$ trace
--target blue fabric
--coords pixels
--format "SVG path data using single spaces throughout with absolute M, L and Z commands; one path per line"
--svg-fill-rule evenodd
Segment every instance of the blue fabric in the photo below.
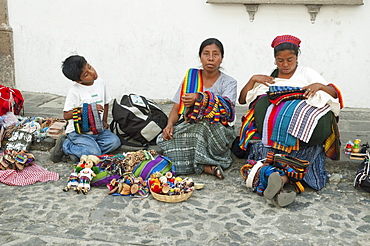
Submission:
M 63 150 L 65 154 L 70 155 L 74 155 L 79 158 L 83 155 L 97 155 L 97 156 L 101 155 L 106 154 L 120 147 L 121 146 L 121 142 L 117 135 L 113 133 L 107 129 L 104 129 L 104 131 L 94 135 L 92 134 L 78 134 L 74 131 L 68 134 L 66 139 L 63 144 Z
M 264 159 L 269 151 L 272 151 L 276 154 L 284 154 L 304 160 L 310 161 L 310 165 L 308 167 L 308 172 L 303 179 L 304 182 L 312 188 L 316 190 L 321 190 L 326 184 L 328 177 L 327 173 L 325 169 L 325 154 L 322 145 L 318 145 L 303 147 L 301 147 L 299 151 L 292 151 L 291 153 L 287 153 L 283 151 L 267 147 L 265 147 L 261 142 L 253 144 L 250 148 L 250 153 L 247 159 L 259 160 Z
M 256 191 L 259 195 L 263 196 L 263 193 L 264 191 L 267 187 L 268 183 L 268 179 L 271 174 L 275 172 L 279 172 L 279 175 L 282 176 L 286 174 L 281 170 L 278 170 L 278 169 L 270 165 L 266 165 L 268 166 L 264 166 L 260 169 L 259 184 L 256 189 Z
M 302 88 L 300 87 L 283 86 L 269 86 L 269 92 L 277 92 L 286 91 L 295 90 L 299 90 Z
M 293 100 L 291 101 L 283 102 L 284 104 L 280 111 L 278 112 L 278 116 L 275 123 L 272 135 L 271 136 L 271 140 L 280 144 L 286 147 L 294 146 L 296 142 L 296 138 L 293 136 L 287 133 L 290 123 L 296 107 L 299 103 L 302 100 Z

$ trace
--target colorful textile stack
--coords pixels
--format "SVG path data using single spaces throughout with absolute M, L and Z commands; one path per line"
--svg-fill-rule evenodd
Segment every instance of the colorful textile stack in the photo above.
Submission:
M 328 113 L 332 109 L 328 104 L 320 108 L 309 105 L 303 98 L 304 91 L 300 87 L 270 86 L 267 95 L 268 100 L 263 100 L 272 104 L 266 104 L 266 111 L 263 120 L 262 125 L 257 129 L 254 116 L 254 106 L 249 110 L 244 117 L 240 133 L 239 145 L 241 149 L 246 149 L 249 141 L 256 132 L 262 133 L 262 142 L 265 147 L 270 147 L 290 153 L 294 150 L 299 150 L 301 145 L 309 142 L 320 119 Z M 333 158 L 337 158 L 333 146 L 338 145 L 331 141 L 326 143 L 328 157 Z M 334 133 L 335 129 L 333 129 L 333 136 L 338 136 L 338 132 Z M 335 137 L 330 138 L 335 140 Z
M 87 133 L 91 131 L 93 134 L 97 134 L 103 131 L 104 131 L 103 125 L 95 103 L 87 104 L 89 103 L 84 103 L 82 107 L 75 107 L 73 110 L 73 119 L 75 130 L 75 132 L 79 134 L 83 133 Z
M 215 95 L 214 93 L 207 91 L 203 92 L 198 92 L 198 96 L 193 107 L 189 108 L 184 115 L 186 122 L 191 123 L 195 123 L 203 119 L 209 120 L 208 121 L 213 124 L 219 122 L 220 122 L 224 125 L 228 125 L 228 122 L 233 122 L 235 118 L 235 112 L 234 105 L 229 98 Z
M 274 104 L 275 105 L 279 105 L 281 102 L 286 101 L 297 99 L 302 100 L 306 99 L 303 95 L 305 91 L 306 90 L 303 90 L 299 87 L 278 86 L 270 86 L 269 89 L 268 95 L 270 102 Z
M 254 107 L 246 112 L 246 114 L 243 118 L 242 127 L 241 125 L 240 134 L 239 145 L 242 150 L 247 150 L 248 143 L 253 136 L 257 131 L 254 120 Z

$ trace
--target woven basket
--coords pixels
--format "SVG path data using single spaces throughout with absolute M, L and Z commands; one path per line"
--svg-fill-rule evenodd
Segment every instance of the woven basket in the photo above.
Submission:
M 151 192 L 152 196 L 157 200 L 165 202 L 172 203 L 181 202 L 186 200 L 192 195 L 193 191 L 187 193 L 185 193 L 178 195 L 164 195 L 153 192 Z

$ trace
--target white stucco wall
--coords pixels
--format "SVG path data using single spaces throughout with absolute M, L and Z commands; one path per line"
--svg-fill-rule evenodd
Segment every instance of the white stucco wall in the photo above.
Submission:
M 73 82 L 68 81 L 61 72 L 61 62 L 71 54 L 82 54 L 96 69 L 100 77 L 106 81 L 111 95 L 117 97 L 130 92 L 142 94 L 149 98 L 162 100 L 171 99 L 188 68 L 199 66 L 198 50 L 201 42 L 208 37 L 217 37 L 224 44 L 225 56 L 222 66 L 225 72 L 238 80 L 239 91 L 251 75 L 274 68 L 273 51 L 269 44 L 276 35 L 293 34 L 302 39 L 299 64 L 312 67 L 324 76 L 328 81 L 336 84 L 342 91 L 346 107 L 361 107 L 370 108 L 369 84 L 370 72 L 370 5 L 366 3 L 362 6 L 323 6 L 317 16 L 315 24 L 311 24 L 310 17 L 305 6 L 281 5 L 260 5 L 254 21 L 250 22 L 245 6 L 241 5 L 206 4 L 206 0 L 112 0 L 108 1 L 100 0 L 8 0 L 10 26 L 13 28 L 16 82 L 17 88 L 26 91 L 45 92 L 66 95 L 67 89 Z

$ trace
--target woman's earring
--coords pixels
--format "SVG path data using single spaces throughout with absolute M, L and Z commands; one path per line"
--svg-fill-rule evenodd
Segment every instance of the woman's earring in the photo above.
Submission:
M 296 63 L 297 67 L 298 65 L 298 60 Z
M 275 60 L 274 65 L 276 65 L 276 61 Z

